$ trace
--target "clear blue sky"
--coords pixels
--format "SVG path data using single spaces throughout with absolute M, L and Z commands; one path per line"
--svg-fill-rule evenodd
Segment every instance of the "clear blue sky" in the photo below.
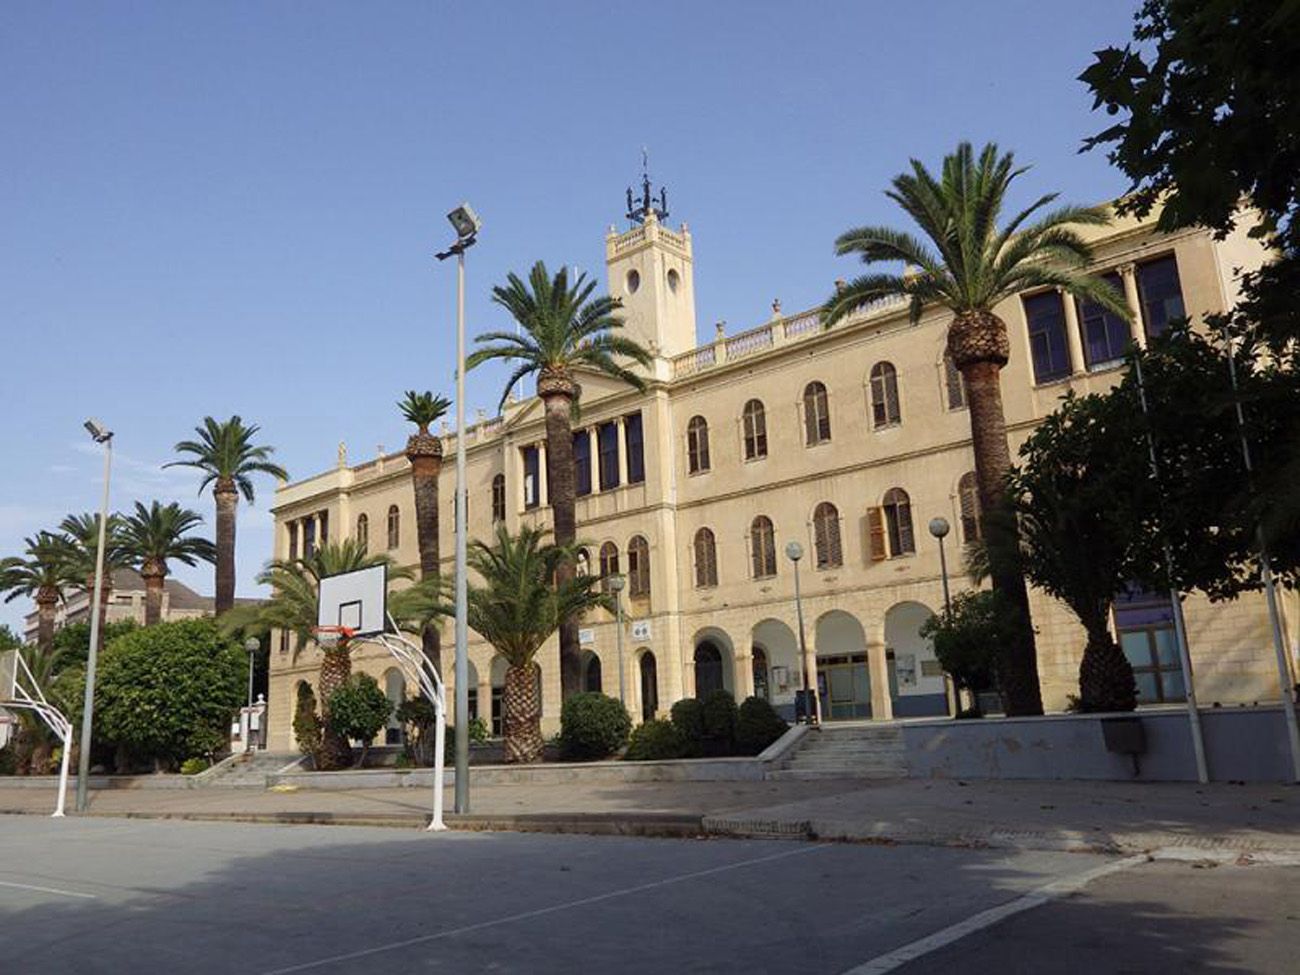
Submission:
M 722 318 L 733 331 L 764 321 L 776 296 L 788 311 L 815 305 L 853 265 L 832 255 L 832 239 L 849 225 L 900 219 L 881 191 L 912 155 L 933 164 L 960 139 L 996 140 L 1033 165 L 1021 195 L 1056 189 L 1079 203 L 1111 198 L 1126 186 L 1099 153 L 1078 155 L 1079 140 L 1104 124 L 1077 78 L 1096 48 L 1128 39 L 1135 2 L 870 2 L 448 3 L 68 3 L 15 0 L 0 6 L 0 319 L 5 352 L 0 392 L 0 554 L 17 554 L 23 536 L 98 504 L 99 461 L 80 424 L 96 414 L 118 432 L 114 506 L 154 497 L 186 501 L 212 519 L 191 472 L 158 468 L 205 413 L 257 421 L 295 478 L 332 466 L 341 439 L 355 461 L 401 445 L 407 433 L 392 404 L 407 387 L 452 391 L 454 274 L 431 259 L 450 234 L 443 214 L 463 198 L 472 201 L 486 225 L 469 263 L 469 331 L 506 324 L 487 296 L 490 285 L 539 258 L 603 275 L 603 231 L 619 218 L 646 144 L 654 178 L 668 184 L 672 224 L 687 220 L 695 237 L 697 314 L 701 329 Z M 240 507 L 239 590 L 247 594 L 270 547 L 271 482 L 261 483 L 255 508 Z M 469 413 L 497 402 L 500 371 L 470 375 Z M 179 569 L 178 576 L 210 594 L 212 571 Z M 0 622 L 19 623 L 23 600 L 0 609 Z

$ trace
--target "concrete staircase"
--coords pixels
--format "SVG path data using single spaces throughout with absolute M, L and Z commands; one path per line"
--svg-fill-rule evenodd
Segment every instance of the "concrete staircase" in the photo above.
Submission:
M 229 787 L 266 788 L 267 776 L 281 770 L 303 757 L 296 753 L 259 751 L 251 754 L 239 754 L 230 757 L 197 778 L 199 787 Z
M 884 724 L 861 724 L 847 725 L 825 724 L 819 728 L 810 730 L 801 740 L 797 749 L 783 762 L 782 767 L 765 773 L 767 779 L 834 779 L 845 778 L 878 779 L 905 778 L 908 774 L 905 749 L 900 728 Z

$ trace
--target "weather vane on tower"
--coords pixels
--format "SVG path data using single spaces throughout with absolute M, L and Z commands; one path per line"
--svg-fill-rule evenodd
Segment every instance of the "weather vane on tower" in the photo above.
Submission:
M 652 195 L 648 171 L 648 150 L 643 146 L 643 175 L 641 200 L 635 200 L 632 187 L 627 188 L 627 219 L 635 223 L 643 223 L 646 217 L 652 212 L 660 222 L 669 215 L 666 199 L 666 188 L 661 186 L 657 201 Z

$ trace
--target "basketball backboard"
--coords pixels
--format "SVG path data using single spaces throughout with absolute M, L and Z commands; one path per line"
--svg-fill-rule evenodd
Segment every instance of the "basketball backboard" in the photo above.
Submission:
M 318 627 L 347 627 L 356 636 L 374 635 L 384 632 L 386 623 L 387 567 L 381 564 L 376 566 L 322 578 L 319 585 L 318 600 Z

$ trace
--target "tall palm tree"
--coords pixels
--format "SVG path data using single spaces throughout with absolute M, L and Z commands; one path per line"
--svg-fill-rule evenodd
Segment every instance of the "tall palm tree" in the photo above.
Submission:
M 438 579 L 440 573 L 439 480 L 443 456 L 443 445 L 440 437 L 430 432 L 430 426 L 446 414 L 451 401 L 430 391 L 420 393 L 412 390 L 397 404 L 404 418 L 417 426 L 417 431 L 409 436 L 405 452 L 410 464 L 415 502 L 417 533 L 422 580 Z M 429 625 L 422 634 L 423 652 L 441 674 L 440 631 L 436 625 Z
M 514 537 L 500 524 L 492 546 L 476 540 L 469 551 L 469 563 L 483 582 L 469 588 L 468 622 L 508 663 L 502 700 L 506 762 L 533 762 L 540 756 L 544 745 L 540 730 L 541 706 L 539 668 L 534 657 L 542 645 L 566 620 L 573 620 L 597 606 L 611 608 L 610 600 L 598 591 L 599 578 L 577 574 L 560 580 L 558 570 L 575 556 L 572 548 L 544 542 L 545 531 L 526 526 Z
M 188 534 L 204 521 L 201 515 L 174 502 L 164 506 L 155 499 L 147 509 L 137 500 L 134 513 L 123 518 L 120 537 L 122 545 L 145 582 L 145 626 L 160 622 L 165 579 L 169 572 L 168 561 L 175 560 L 193 567 L 198 560 L 213 562 L 216 557 L 215 547 L 209 539 Z
M 59 531 L 65 544 L 65 555 L 71 587 L 84 593 L 89 607 L 94 596 L 99 538 L 99 515 L 90 513 L 67 515 L 59 525 Z M 123 547 L 121 538 L 122 520 L 120 514 L 112 513 L 108 518 L 105 530 L 104 576 L 100 594 L 99 613 L 101 625 L 107 621 L 107 606 L 112 592 L 114 576 L 117 570 L 132 567 L 131 558 Z M 101 626 L 100 649 L 103 639 Z
M 991 552 L 1015 550 L 1015 522 L 1003 512 L 1006 475 L 1011 466 L 1000 387 L 1000 372 L 1009 360 L 1010 346 L 1006 324 L 993 311 L 999 302 L 1029 288 L 1052 287 L 1097 303 L 1128 320 L 1130 315 L 1121 295 L 1084 269 L 1093 256 L 1088 245 L 1071 226 L 1107 224 L 1107 210 L 1067 205 L 1042 213 L 1058 196 L 1046 193 L 999 228 L 999 219 L 1010 184 L 1027 170 L 1015 167 L 1013 157 L 989 143 L 976 158 L 969 142 L 945 158 L 938 180 L 919 161 L 911 160 L 911 172 L 896 176 L 886 194 L 912 218 L 924 237 L 887 227 L 867 226 L 848 230 L 835 241 L 838 255 L 858 254 L 866 265 L 903 262 L 909 271 L 866 273 L 837 292 L 823 306 L 824 320 L 829 327 L 875 300 L 896 296 L 908 297 L 914 324 L 927 304 L 941 304 L 954 314 L 947 333 L 947 351 L 966 382 L 982 522 Z M 1025 582 L 1013 559 L 993 560 L 993 587 L 1003 593 L 1020 616 L 1019 639 L 1001 649 L 999 666 L 1004 704 L 1009 714 L 1042 713 L 1035 647 Z
M 0 593 L 4 593 L 6 604 L 22 596 L 31 597 L 36 604 L 38 617 L 37 646 L 41 656 L 52 657 L 54 650 L 54 627 L 57 604 L 63 597 L 63 591 L 70 583 L 67 541 L 52 533 L 43 531 L 26 539 L 24 556 L 0 559 Z
M 570 284 L 566 268 L 551 276 L 541 260 L 533 266 L 527 283 L 511 272 L 505 286 L 493 287 L 493 301 L 507 310 L 521 328 L 519 334 L 501 331 L 486 333 L 475 338 L 482 346 L 467 358 L 469 369 L 489 360 L 502 360 L 515 365 L 499 404 L 503 407 L 514 385 L 527 375 L 537 375 L 537 394 L 544 407 L 547 454 L 547 480 L 556 544 L 567 553 L 576 542 L 576 500 L 571 417 L 579 389 L 574 372 L 587 368 L 618 379 L 642 391 L 644 380 L 617 360 L 621 358 L 648 368 L 653 358 L 637 341 L 619 333 L 624 322 L 615 314 L 622 302 L 607 295 L 592 296 L 596 285 L 581 274 Z M 564 621 L 560 629 L 561 694 L 566 698 L 582 690 L 581 652 L 577 617 Z M 561 582 L 570 580 L 576 571 L 573 561 L 566 556 L 559 565 Z
M 260 605 L 236 608 L 222 616 L 222 629 L 228 633 L 262 631 L 271 628 L 289 631 L 295 638 L 295 657 L 313 638 L 318 618 L 317 595 L 321 578 L 379 565 L 388 565 L 388 579 L 410 579 L 410 571 L 396 566 L 386 553 L 369 554 L 356 539 L 347 538 L 322 544 L 308 557 L 291 560 L 273 560 L 259 575 L 257 581 L 273 590 L 270 599 Z M 323 647 L 318 684 L 318 692 L 325 729 L 325 739 L 322 751 L 323 762 L 328 768 L 345 767 L 351 760 L 351 749 L 346 739 L 332 728 L 329 719 L 329 699 L 332 694 L 346 683 L 351 674 L 350 641 L 341 638 L 334 646 Z
M 212 483 L 216 514 L 215 610 L 219 616 L 234 605 L 235 581 L 236 508 L 240 495 L 251 504 L 255 497 L 251 474 L 264 473 L 284 481 L 288 476 L 285 469 L 271 460 L 275 448 L 268 446 L 254 446 L 253 439 L 261 428 L 256 425 L 245 426 L 240 416 L 236 415 L 221 423 L 210 416 L 205 417 L 202 425 L 195 428 L 198 439 L 178 442 L 174 448 L 178 453 L 191 455 L 191 459 L 170 462 L 163 467 L 184 466 L 196 468 L 205 474 L 199 488 L 199 494 Z

